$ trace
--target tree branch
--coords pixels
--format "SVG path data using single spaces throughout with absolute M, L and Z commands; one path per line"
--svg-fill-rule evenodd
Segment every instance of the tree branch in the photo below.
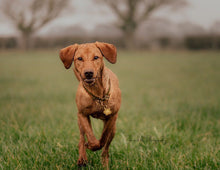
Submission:
M 162 6 L 169 2 L 170 1 L 174 1 L 172 0 L 153 0 L 149 1 L 144 1 L 144 4 L 145 8 L 144 12 L 140 17 L 138 20 L 138 23 L 140 23 L 147 19 L 151 14 L 153 12 L 158 9 Z
M 112 12 L 116 12 L 115 13 L 120 19 L 124 20 L 125 19 L 125 15 L 124 17 L 122 10 L 121 12 L 120 9 L 118 7 L 119 4 L 117 0 L 112 1 L 114 0 L 105 0 L 106 4 L 114 11 Z

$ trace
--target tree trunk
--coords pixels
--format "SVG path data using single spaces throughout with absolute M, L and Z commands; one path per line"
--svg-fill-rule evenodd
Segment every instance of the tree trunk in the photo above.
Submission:
M 30 47 L 30 42 L 31 44 L 30 40 L 31 34 L 28 32 L 22 32 L 22 34 L 21 39 L 22 37 L 21 42 L 21 49 L 26 50 L 28 50 Z
M 128 49 L 135 49 L 136 45 L 134 39 L 134 32 L 136 31 L 132 30 L 132 32 L 130 29 L 129 31 L 125 31 L 124 34 L 124 40 L 125 48 Z

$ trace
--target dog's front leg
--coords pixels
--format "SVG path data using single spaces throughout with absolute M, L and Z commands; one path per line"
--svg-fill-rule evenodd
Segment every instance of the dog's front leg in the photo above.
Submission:
M 87 163 L 88 162 L 86 154 L 85 139 L 84 134 L 85 136 L 85 133 L 84 128 L 83 130 L 79 117 L 78 119 L 78 124 L 80 132 L 80 137 L 78 146 L 79 150 L 79 157 L 77 163 L 79 166 L 85 166 Z
M 117 114 L 114 115 L 107 120 L 104 121 L 104 127 L 100 141 L 101 148 L 102 147 L 104 146 L 102 153 L 102 162 L 105 168 L 106 167 L 108 170 L 108 160 L 109 156 L 108 151 L 109 153 L 109 147 L 114 137 L 116 129 L 116 126 Z
M 100 148 L 100 144 L 99 140 L 97 140 L 92 130 L 90 119 L 88 116 L 84 116 L 83 114 L 79 113 L 78 114 L 79 128 L 83 130 L 87 138 L 88 142 L 83 145 L 85 146 L 89 149 L 93 151 L 101 149 Z

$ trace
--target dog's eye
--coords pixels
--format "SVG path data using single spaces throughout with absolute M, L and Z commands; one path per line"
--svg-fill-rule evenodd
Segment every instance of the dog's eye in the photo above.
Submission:
M 80 61 L 84 60 L 81 58 L 83 57 L 81 57 L 76 58 Z
M 94 56 L 94 60 L 97 60 L 99 57 L 98 56 Z

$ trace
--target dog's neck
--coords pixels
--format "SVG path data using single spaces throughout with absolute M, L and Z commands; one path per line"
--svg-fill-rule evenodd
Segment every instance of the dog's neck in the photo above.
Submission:
M 98 97 L 102 98 L 107 92 L 110 87 L 109 86 L 109 76 L 105 68 L 105 66 L 98 74 L 97 79 L 96 79 L 94 84 L 90 85 L 86 83 L 82 82 L 87 89 L 93 94 Z

